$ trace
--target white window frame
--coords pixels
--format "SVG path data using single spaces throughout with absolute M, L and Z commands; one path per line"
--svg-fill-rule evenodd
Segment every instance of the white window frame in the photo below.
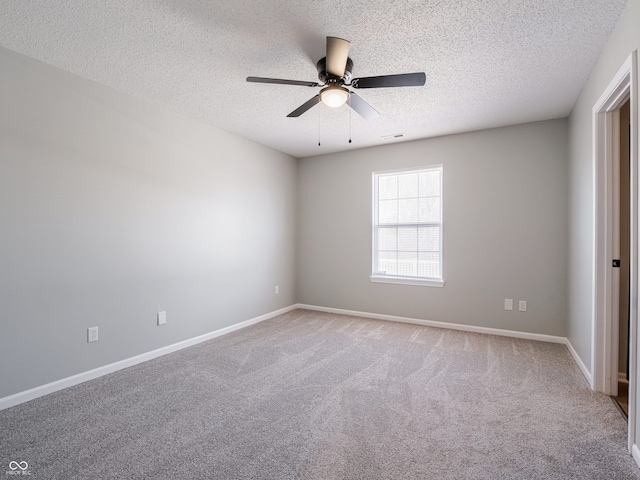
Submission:
M 371 282 L 421 286 L 444 287 L 443 264 L 443 165 L 439 164 L 425 166 L 391 170 L 380 171 L 372 173 L 372 245 L 372 272 L 370 278 Z M 440 174 L 440 222 L 435 223 L 431 222 L 414 225 L 438 225 L 440 228 L 439 260 L 440 264 L 440 277 L 421 277 L 388 275 L 374 271 L 378 263 L 378 250 L 377 246 L 378 242 L 378 181 L 379 176 L 392 175 L 406 173 L 415 173 L 438 170 Z M 404 225 L 399 222 L 398 225 Z

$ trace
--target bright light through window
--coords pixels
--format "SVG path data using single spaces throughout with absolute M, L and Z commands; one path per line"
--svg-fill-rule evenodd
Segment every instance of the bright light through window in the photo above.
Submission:
M 418 169 L 388 172 L 378 172 L 373 174 L 373 264 L 371 280 L 379 282 L 416 284 L 439 286 L 443 286 L 442 269 L 442 165 Z

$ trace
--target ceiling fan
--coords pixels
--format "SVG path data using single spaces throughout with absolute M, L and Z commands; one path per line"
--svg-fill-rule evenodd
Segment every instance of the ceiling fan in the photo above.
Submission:
M 379 116 L 378 112 L 357 94 L 346 87 L 350 87 L 355 89 L 366 88 L 400 87 L 411 86 L 424 86 L 426 79 L 425 72 L 356 78 L 352 79 L 351 74 L 353 67 L 353 61 L 348 57 L 350 42 L 340 38 L 328 36 L 326 40 L 326 56 L 317 62 L 318 77 L 321 83 L 293 80 L 258 77 L 248 76 L 246 82 L 292 85 L 312 87 L 322 87 L 319 93 L 286 116 L 289 117 L 298 117 L 317 104 L 322 102 L 331 107 L 338 107 L 348 102 L 349 106 L 364 118 L 368 120 Z

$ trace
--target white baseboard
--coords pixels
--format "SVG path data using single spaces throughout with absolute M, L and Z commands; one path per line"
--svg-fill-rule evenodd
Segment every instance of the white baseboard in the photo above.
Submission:
M 620 383 L 624 383 L 628 384 L 629 383 L 626 377 L 628 377 L 627 376 L 626 372 L 618 372 L 618 382 Z
M 298 308 L 296 304 L 230 326 L 196 337 L 176 343 L 151 351 L 84 372 L 5 397 L 0 398 L 0 410 L 8 408 L 60 390 L 112 373 L 194 345 L 238 330 L 255 324 Z
M 567 338 L 565 343 L 569 351 L 580 369 L 587 380 L 590 387 L 594 390 L 593 379 L 591 373 L 582 360 L 576 351 L 571 343 L 568 338 Z
M 405 323 L 441 328 L 479 333 L 540 341 L 565 344 L 566 338 L 562 337 L 540 334 L 507 330 L 450 323 L 381 314 L 323 307 L 311 305 L 297 304 L 297 308 L 347 315 L 377 319 Z
M 631 452 L 634 459 L 637 465 L 640 467 L 640 450 L 636 444 L 635 443 L 632 447 L 632 451 Z
M 591 374 L 573 347 L 568 338 L 564 337 L 499 329 L 441 322 L 389 315 L 332 308 L 302 304 L 296 304 L 296 308 L 369 318 L 441 328 L 478 333 L 541 341 L 552 343 L 557 343 L 566 345 L 573 358 L 587 380 L 591 388 L 593 388 Z

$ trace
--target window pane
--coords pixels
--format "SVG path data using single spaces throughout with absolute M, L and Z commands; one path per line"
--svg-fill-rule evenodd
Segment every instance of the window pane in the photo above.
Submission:
M 398 223 L 417 223 L 419 220 L 419 202 L 417 198 L 412 199 L 404 199 L 398 200 Z
M 418 196 L 418 174 L 414 173 L 404 174 L 398 175 L 398 198 L 414 198 Z
M 419 222 L 429 223 L 440 222 L 440 197 L 426 197 L 419 199 Z
M 441 176 L 439 170 L 431 170 L 433 171 L 421 172 L 419 175 L 419 186 L 420 196 L 439 196 L 441 193 Z
M 378 220 L 380 224 L 393 223 L 398 223 L 398 200 L 381 200 L 379 203 L 379 212 L 378 210 L 379 219 Z
M 424 253 L 420 252 L 422 253 L 418 253 L 418 276 L 422 277 L 437 278 L 441 278 L 440 263 L 439 253 Z
M 440 227 L 437 226 L 433 227 L 418 227 L 418 250 L 421 252 L 439 252 L 440 248 Z
M 388 275 L 397 275 L 397 257 L 395 252 L 379 252 L 378 257 L 378 264 L 377 273 L 382 273 Z
M 389 199 L 393 199 L 397 198 L 397 178 L 394 174 L 390 176 L 382 176 L 378 177 L 378 197 L 380 200 Z
M 397 227 L 385 227 L 378 230 L 378 250 L 381 251 L 385 250 L 390 251 L 397 251 Z
M 411 253 L 405 252 L 398 252 L 398 260 L 397 275 L 402 276 L 412 276 L 414 277 L 418 275 L 418 253 L 416 252 Z
M 398 243 L 397 250 L 405 252 L 418 252 L 418 227 L 398 227 Z

